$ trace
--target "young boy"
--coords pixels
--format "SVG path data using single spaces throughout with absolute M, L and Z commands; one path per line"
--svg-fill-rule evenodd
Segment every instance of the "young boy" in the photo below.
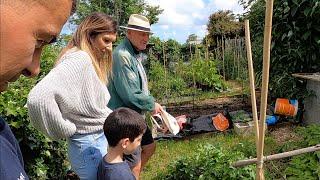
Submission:
M 146 124 L 142 116 L 136 112 L 128 108 L 118 108 L 109 115 L 104 124 L 104 133 L 107 139 L 109 147 L 108 148 L 108 152 L 103 159 L 99 165 L 97 174 L 98 180 L 134 180 L 136 179 L 131 170 L 127 162 L 123 161 L 123 155 L 133 153 L 136 149 L 140 147 L 142 136 L 146 129 Z

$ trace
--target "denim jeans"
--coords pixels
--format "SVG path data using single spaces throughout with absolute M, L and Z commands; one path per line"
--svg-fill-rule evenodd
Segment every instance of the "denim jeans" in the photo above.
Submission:
M 100 162 L 107 152 L 107 148 L 108 144 L 105 136 L 103 132 L 96 132 L 98 133 L 82 134 L 76 134 L 67 139 L 68 145 L 68 157 L 71 164 L 72 170 L 79 176 L 81 180 L 96 180 L 98 166 Z

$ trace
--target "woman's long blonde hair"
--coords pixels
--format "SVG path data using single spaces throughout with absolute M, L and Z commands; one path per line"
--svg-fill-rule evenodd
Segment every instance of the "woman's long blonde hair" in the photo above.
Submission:
M 93 43 L 95 38 L 98 34 L 108 32 L 113 33 L 117 33 L 117 22 L 115 21 L 109 16 L 103 13 L 95 12 L 88 16 L 81 22 L 76 31 L 73 35 L 66 48 L 64 48 L 59 57 L 61 57 L 64 53 L 70 49 L 75 47 L 86 52 L 90 55 L 94 67 L 97 74 L 99 78 L 104 84 L 108 84 L 108 77 L 110 76 L 112 68 L 112 52 L 106 49 L 105 54 L 99 50 L 97 46 Z

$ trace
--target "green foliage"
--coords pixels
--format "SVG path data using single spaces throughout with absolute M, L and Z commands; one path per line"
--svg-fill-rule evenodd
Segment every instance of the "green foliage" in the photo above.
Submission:
M 301 142 L 301 146 L 312 146 L 320 143 L 320 125 L 310 125 L 306 127 L 301 127 L 297 129 L 297 133 L 298 133 L 301 138 L 302 136 L 303 141 Z
M 208 61 L 202 59 L 196 60 L 195 60 L 191 62 L 190 66 L 191 68 L 187 72 L 188 79 L 192 79 L 193 75 L 196 83 L 200 85 L 200 88 L 201 86 L 203 90 L 213 89 L 221 92 L 225 89 L 225 85 L 222 80 L 220 75 L 217 72 L 217 70 L 216 65 L 214 61 Z
M 198 36 L 195 34 L 190 34 L 187 39 L 186 43 L 189 44 L 195 43 L 198 39 Z
M 315 180 L 320 178 L 320 152 L 318 151 L 319 152 L 309 153 L 293 157 L 290 161 L 288 166 L 285 170 L 284 174 L 287 179 L 315 179 Z M 310 146 L 312 146 L 320 143 L 320 126 L 318 125 L 311 125 L 307 127 L 301 127 L 297 129 L 297 134 L 302 137 L 302 141 L 300 142 L 299 143 L 300 148 Z
M 208 144 L 199 147 L 196 153 L 192 156 L 184 157 L 170 164 L 167 171 L 157 176 L 155 179 L 177 180 L 181 179 L 191 179 L 189 180 L 198 179 L 254 179 L 255 173 L 254 166 L 249 166 L 242 168 L 237 169 L 231 166 L 231 163 L 244 158 L 244 156 L 241 152 L 237 151 L 229 151 L 218 146 L 218 147 Z
M 151 92 L 157 99 L 162 99 L 166 97 L 166 95 L 172 97 L 178 97 L 184 94 L 188 88 L 186 83 L 181 77 L 177 76 L 175 76 L 169 72 L 165 72 L 165 68 L 161 65 L 159 61 L 151 61 L 151 67 L 149 73 L 150 84 L 149 84 Z
M 320 2 L 317 0 L 280 0 L 274 2 L 271 53 L 270 79 L 269 84 L 271 98 L 281 97 L 296 98 L 298 99 L 303 98 L 309 94 L 306 92 L 305 83 L 298 82 L 298 79 L 292 77 L 292 73 L 310 73 L 319 71 L 320 67 L 320 53 L 319 49 L 320 43 Z M 265 2 L 262 0 L 257 0 L 252 5 L 248 17 L 250 21 L 250 26 L 253 43 L 252 41 L 253 58 L 256 71 L 258 75 L 257 82 L 261 76 L 262 68 L 262 55 Z
M 58 142 L 52 141 L 44 136 L 31 125 L 28 118 L 27 109 L 25 106 L 27 98 L 29 92 L 36 82 L 43 78 L 51 69 L 60 50 L 60 46 L 52 46 L 45 48 L 41 57 L 42 60 L 41 65 L 41 73 L 37 79 L 29 79 L 22 76 L 17 82 L 10 84 L 9 89 L 6 91 L 1 93 L 0 98 L 0 113 L 5 119 L 7 121 L 19 142 L 24 159 L 25 164 L 25 168 L 30 179 L 61 179 L 64 177 L 66 168 L 66 149 L 65 142 Z
M 227 88 L 221 77 L 217 72 L 216 66 L 214 61 L 195 60 L 190 63 L 184 63 L 180 60 L 181 61 L 176 62 L 172 68 L 165 68 L 160 62 L 156 60 L 151 58 L 151 63 L 149 71 L 149 87 L 152 94 L 154 96 L 158 99 L 162 99 L 170 97 L 172 98 L 179 97 L 185 95 L 187 96 L 194 92 L 194 83 L 199 88 L 205 91 L 213 90 L 221 92 Z
M 320 158 L 314 153 L 308 153 L 310 154 L 306 154 L 299 156 L 294 157 L 290 162 L 288 167 L 285 170 L 285 177 L 289 180 L 307 179 L 310 180 L 318 180 L 320 177 Z
M 207 27 L 209 33 L 208 36 L 210 44 L 213 47 L 217 45 L 217 41 L 216 43 L 217 38 L 221 40 L 223 36 L 224 37 L 230 37 L 232 38 L 238 35 L 244 34 L 243 33 L 243 31 L 242 26 L 240 22 L 236 20 L 236 16 L 234 15 L 232 11 L 228 10 L 224 11 L 220 10 L 220 11 L 214 13 L 210 15 L 209 20 Z
M 75 15 L 71 17 L 71 23 L 75 24 L 79 24 L 85 17 L 94 12 L 101 12 L 105 13 L 114 17 L 117 21 L 119 25 L 126 25 L 131 14 L 142 14 L 146 16 L 149 20 L 152 25 L 158 21 L 158 15 L 164 11 L 158 6 L 151 6 L 147 4 L 144 0 L 119 0 L 115 1 L 111 0 L 93 0 L 89 1 L 85 0 L 79 0 L 78 7 Z

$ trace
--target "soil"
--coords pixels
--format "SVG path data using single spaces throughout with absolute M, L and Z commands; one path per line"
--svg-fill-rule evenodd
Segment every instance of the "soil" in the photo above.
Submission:
M 167 112 L 174 116 L 185 115 L 191 119 L 199 117 L 199 116 L 211 114 L 219 112 L 223 112 L 223 110 L 233 111 L 237 110 L 241 110 L 251 111 L 251 107 L 247 104 L 247 100 L 241 97 L 221 97 L 223 98 L 211 99 L 207 99 L 200 102 L 194 102 L 196 103 L 191 102 L 185 103 L 187 104 L 176 106 L 178 105 L 173 105 L 166 107 Z
M 273 138 L 276 142 L 279 145 L 289 141 L 300 141 L 301 139 L 294 131 L 295 127 L 296 129 L 298 125 L 290 122 L 285 122 L 281 123 L 277 123 L 275 126 L 271 126 L 267 127 L 270 129 L 268 131 Z
M 167 112 L 174 116 L 185 115 L 189 118 L 193 119 L 205 115 L 207 115 L 219 112 L 223 112 L 224 110 L 233 111 L 240 110 L 244 110 L 248 112 L 252 112 L 251 106 L 248 104 L 249 100 L 240 96 L 234 97 L 226 97 L 214 99 L 207 99 L 203 101 L 194 103 L 190 102 L 183 105 L 172 105 L 166 108 Z M 268 131 L 275 140 L 277 144 L 283 144 L 289 140 L 299 140 L 299 138 L 293 130 L 299 125 L 289 122 L 281 122 L 272 126 L 268 126 Z

